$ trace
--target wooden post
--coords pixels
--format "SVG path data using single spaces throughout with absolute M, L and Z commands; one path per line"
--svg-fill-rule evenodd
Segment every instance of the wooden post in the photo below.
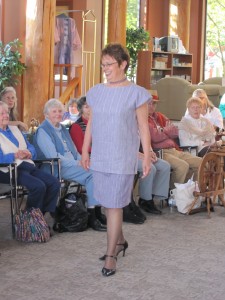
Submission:
M 115 43 L 120 43 L 124 46 L 126 46 L 126 21 L 127 5 L 127 1 L 121 0 L 109 0 L 108 22 L 108 43 L 117 42 Z
M 24 121 L 29 124 L 30 120 L 34 117 L 40 121 L 44 119 L 43 112 L 43 108 L 46 101 L 53 96 L 53 76 L 54 54 L 54 30 L 55 18 L 56 0 L 37 0 L 33 1 L 28 1 L 27 4 L 26 31 L 26 59 L 25 63 L 27 67 L 25 75 L 24 94 Z

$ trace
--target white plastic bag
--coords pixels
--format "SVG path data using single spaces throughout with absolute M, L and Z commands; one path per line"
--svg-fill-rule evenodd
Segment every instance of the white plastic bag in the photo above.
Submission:
M 179 212 L 184 214 L 188 212 L 189 209 L 195 198 L 193 194 L 194 191 L 199 191 L 198 184 L 197 182 L 193 181 L 193 175 L 192 178 L 188 180 L 189 181 L 183 184 L 175 183 L 175 187 L 177 187 L 171 191 L 171 195 L 174 199 L 176 203 L 177 209 Z M 200 196 L 197 202 L 193 208 L 197 208 L 200 207 L 201 203 L 201 198 Z

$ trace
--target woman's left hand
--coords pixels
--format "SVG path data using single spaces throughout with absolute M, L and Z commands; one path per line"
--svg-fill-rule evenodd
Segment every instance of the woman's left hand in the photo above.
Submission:
M 143 174 L 141 178 L 145 178 L 150 173 L 151 169 L 152 162 L 151 161 L 150 155 L 146 156 L 148 157 L 144 156 L 142 163 Z
M 90 158 L 89 153 L 83 153 L 82 151 L 81 161 L 81 165 L 85 170 L 89 170 L 90 166 Z

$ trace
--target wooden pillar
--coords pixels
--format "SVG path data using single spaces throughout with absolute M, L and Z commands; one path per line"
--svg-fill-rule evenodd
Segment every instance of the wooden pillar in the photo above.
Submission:
M 24 107 L 24 121 L 29 124 L 30 121 L 33 117 L 41 121 L 43 120 L 43 108 L 46 101 L 53 96 L 53 76 L 54 54 L 54 31 L 56 0 L 35 0 L 33 1 L 27 1 L 26 40 L 26 61 L 25 61 L 27 68 L 25 76 Z
M 126 46 L 126 19 L 127 5 L 127 1 L 121 0 L 109 0 L 108 22 L 108 43 L 117 42 L 115 43 L 120 43 L 124 46 Z

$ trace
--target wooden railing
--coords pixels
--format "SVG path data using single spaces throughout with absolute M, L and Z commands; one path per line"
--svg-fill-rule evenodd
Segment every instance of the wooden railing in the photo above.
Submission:
M 74 97 L 79 97 L 81 94 L 82 71 L 82 65 L 68 64 L 54 64 L 54 97 L 56 97 L 56 91 L 58 87 L 58 97 L 60 101 L 64 104 L 71 98 Z M 65 72 L 68 75 L 64 75 Z M 57 78 L 56 80 L 56 76 L 58 76 Z

